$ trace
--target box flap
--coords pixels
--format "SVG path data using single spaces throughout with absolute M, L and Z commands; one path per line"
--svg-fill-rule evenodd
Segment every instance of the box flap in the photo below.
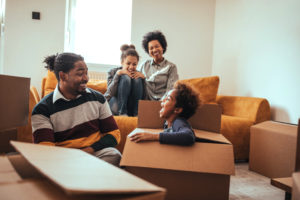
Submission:
M 217 133 L 220 133 L 221 124 L 221 120 L 222 110 L 221 106 L 217 104 L 205 104 L 198 108 L 198 109 L 196 113 L 189 119 L 189 121 L 191 125 L 194 129 L 204 130 Z
M 26 125 L 28 121 L 29 103 L 30 78 L 19 77 L 3 75 L 0 75 L 0 91 L 1 95 L 0 102 L 0 122 L 1 120 L 0 126 L 0 130 L 3 130 L 13 128 L 20 126 Z
M 216 133 L 207 131 L 194 129 L 194 131 L 196 138 L 196 142 L 217 143 L 226 144 L 230 144 L 232 143 L 228 140 L 221 134 Z
M 94 156 L 88 154 L 80 150 L 76 149 L 57 147 L 26 143 L 11 141 L 11 144 L 23 155 L 26 160 L 49 179 L 62 188 L 67 194 L 113 194 L 136 193 L 143 193 L 163 191 L 165 190 L 128 173 L 121 169 L 109 164 Z
M 189 120 L 191 126 L 195 129 L 204 130 L 219 133 L 221 124 L 221 115 L 222 113 L 221 106 L 216 104 L 203 104 Z M 138 126 L 140 128 L 150 128 L 154 129 L 163 127 L 164 120 L 159 117 L 159 112 L 161 108 L 161 102 L 157 101 L 151 101 L 141 100 L 139 101 Z
M 137 143 L 131 141 L 127 138 L 121 162 L 121 166 L 143 167 L 165 169 L 196 172 L 220 174 L 233 175 L 235 170 L 234 163 L 233 148 L 231 144 L 220 144 L 196 142 L 193 146 L 187 146 L 167 145 L 149 141 Z M 218 135 L 224 137 L 219 134 L 215 134 Z M 134 131 L 139 131 L 138 129 Z
M 153 101 L 141 100 L 139 101 L 138 118 L 138 127 L 141 128 L 151 128 L 153 129 L 158 128 L 162 128 L 163 126 L 164 120 L 160 118 L 159 113 L 159 112 L 161 108 L 161 102 L 159 101 Z
M 20 181 L 21 179 L 21 178 L 17 173 L 6 156 L 0 156 L 0 184 L 5 183 Z

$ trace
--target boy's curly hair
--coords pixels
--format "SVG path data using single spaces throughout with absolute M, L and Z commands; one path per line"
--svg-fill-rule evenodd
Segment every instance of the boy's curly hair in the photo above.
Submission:
M 175 107 L 180 108 L 182 108 L 182 112 L 179 115 L 179 117 L 184 117 L 182 118 L 188 119 L 193 115 L 195 114 L 196 110 L 201 103 L 200 98 L 199 100 L 198 95 L 193 88 L 192 85 L 185 83 L 176 82 L 174 86 L 174 88 L 176 91 L 176 102 Z

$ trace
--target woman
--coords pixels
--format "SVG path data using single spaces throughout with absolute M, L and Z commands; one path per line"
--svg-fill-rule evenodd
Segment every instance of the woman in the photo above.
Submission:
M 122 66 L 113 69 L 108 72 L 108 78 L 107 85 L 108 83 L 107 91 L 105 94 L 105 96 L 108 101 L 113 114 L 115 115 L 136 116 L 138 113 L 138 101 L 143 98 L 144 84 L 144 75 L 140 72 L 136 70 L 139 60 L 139 56 L 136 50 L 134 45 L 128 45 L 126 44 L 121 46 L 121 62 Z
M 146 99 L 153 100 L 161 100 L 164 95 L 170 90 L 172 89 L 174 84 L 178 79 L 177 69 L 176 65 L 170 62 L 163 57 L 163 55 L 166 51 L 167 47 L 167 42 L 162 32 L 158 31 L 153 31 L 155 32 L 150 32 L 145 35 L 142 42 L 142 45 L 145 51 L 152 59 L 147 60 L 140 66 L 139 70 L 145 75 L 146 93 Z

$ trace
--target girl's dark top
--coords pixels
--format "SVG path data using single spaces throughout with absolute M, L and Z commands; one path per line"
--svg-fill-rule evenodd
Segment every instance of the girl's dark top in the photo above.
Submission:
M 170 144 L 181 145 L 185 146 L 192 145 L 195 143 L 195 136 L 194 132 L 192 128 L 186 119 L 179 117 L 175 119 L 172 125 L 172 127 L 168 128 L 167 129 L 167 124 L 164 125 L 164 132 L 160 133 L 159 140 L 160 143 L 163 144 Z

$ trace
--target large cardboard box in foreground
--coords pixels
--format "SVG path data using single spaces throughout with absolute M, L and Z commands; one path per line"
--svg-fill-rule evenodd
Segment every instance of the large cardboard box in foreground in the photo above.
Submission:
M 234 157 L 232 144 L 224 137 L 220 133 L 221 108 L 217 105 L 208 104 L 202 106 L 194 116 L 189 120 L 194 130 L 197 138 L 196 143 L 192 146 L 185 146 L 167 145 L 154 141 L 134 143 L 127 138 L 121 162 L 121 166 L 125 166 L 126 170 L 150 182 L 167 189 L 167 194 L 166 199 L 185 199 L 183 200 L 194 199 L 221 200 L 229 198 L 230 175 L 234 175 Z M 140 101 L 139 105 L 138 126 L 133 132 L 143 131 L 160 132 L 162 131 L 163 120 L 159 118 L 160 102 Z
M 14 200 L 30 200 L 35 199 L 41 200 L 45 199 L 50 200 L 64 199 L 81 200 L 107 199 L 130 200 L 160 200 L 164 199 L 165 193 L 165 189 L 156 186 L 122 170 L 80 150 L 67 148 L 46 146 L 19 142 L 12 142 L 13 146 L 22 154 L 20 155 L 4 156 L 0 157 L 0 198 Z
M 0 75 L 0 92 L 1 96 L 0 101 L 0 153 L 5 152 L 9 152 L 14 149 L 9 145 L 9 140 L 17 140 L 17 131 L 16 127 L 22 126 L 27 124 L 28 120 L 29 100 L 30 78 L 19 77 L 4 75 Z

